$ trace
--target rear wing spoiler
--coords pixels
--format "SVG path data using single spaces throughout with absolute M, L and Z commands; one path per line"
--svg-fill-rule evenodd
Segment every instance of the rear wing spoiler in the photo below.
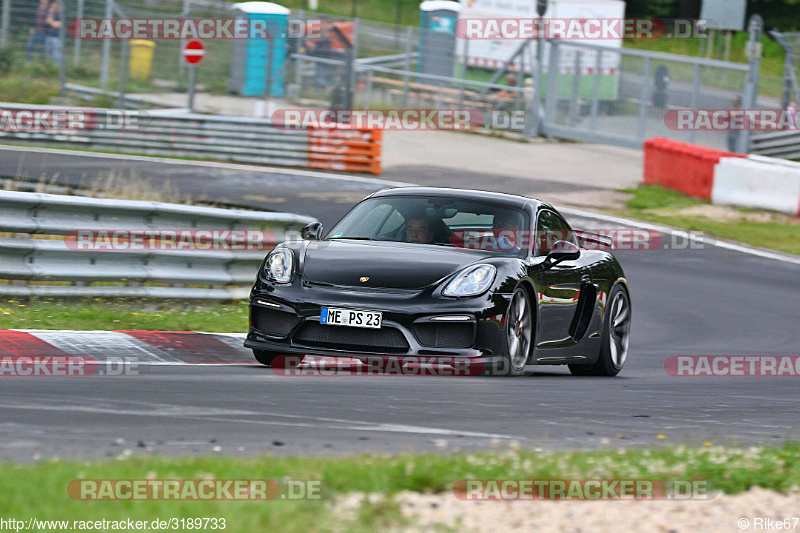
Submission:
M 614 248 L 612 239 L 590 231 L 574 230 L 574 231 L 580 242 L 582 247 L 589 247 L 593 248 L 602 247 L 613 250 Z

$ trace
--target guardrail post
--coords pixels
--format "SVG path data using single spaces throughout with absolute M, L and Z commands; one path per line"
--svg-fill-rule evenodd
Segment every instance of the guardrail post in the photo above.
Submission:
M 646 56 L 644 64 L 642 88 L 641 87 L 638 131 L 638 138 L 643 142 L 645 138 L 646 134 L 647 110 L 648 108 L 647 102 L 651 67 L 651 58 Z
M 111 47 L 111 39 L 104 39 L 102 46 L 102 57 L 100 81 L 101 89 L 106 90 L 108 86 L 109 70 Z M 107 20 L 112 18 L 113 0 L 106 0 L 105 5 L 105 17 Z
M 0 19 L 0 47 L 4 47 L 8 46 L 8 36 L 10 21 L 11 0 L 2 0 L 2 16 Z

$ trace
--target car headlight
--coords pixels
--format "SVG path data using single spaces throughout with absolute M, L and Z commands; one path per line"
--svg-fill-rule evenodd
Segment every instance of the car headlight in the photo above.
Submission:
M 479 264 L 467 268 L 460 272 L 453 280 L 448 283 L 443 292 L 444 296 L 457 297 L 476 296 L 486 291 L 493 282 L 496 274 L 496 270 L 495 266 L 487 264 Z
M 281 248 L 270 253 L 266 260 L 265 269 L 274 281 L 278 283 L 288 283 L 292 280 L 293 266 L 293 253 L 291 249 Z

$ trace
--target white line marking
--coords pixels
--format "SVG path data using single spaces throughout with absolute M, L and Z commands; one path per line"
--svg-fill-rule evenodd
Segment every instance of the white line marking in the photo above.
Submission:
M 347 430 L 398 433 L 456 435 L 485 438 L 520 439 L 522 438 L 508 435 L 419 426 L 388 424 L 333 418 L 290 415 L 231 409 L 213 408 L 198 406 L 181 406 L 169 404 L 153 404 L 141 402 L 142 408 L 127 408 L 123 405 L 112 405 L 105 407 L 94 405 L 58 404 L 60 405 L 2 402 L 0 406 L 3 409 L 36 410 L 77 413 L 112 414 L 116 416 L 136 416 L 186 418 L 207 421 L 218 421 L 232 423 L 305 427 L 320 429 Z M 269 417 L 306 420 L 306 422 L 269 421 L 260 418 Z M 256 416 L 256 420 L 237 419 L 233 416 Z

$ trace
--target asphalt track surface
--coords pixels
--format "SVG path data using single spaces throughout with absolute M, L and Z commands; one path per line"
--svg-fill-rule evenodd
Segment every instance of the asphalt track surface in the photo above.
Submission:
M 633 333 L 628 363 L 619 378 L 573 378 L 561 367 L 533 368 L 527 377 L 510 379 L 369 376 L 288 378 L 256 365 L 141 365 L 137 375 L 82 378 L 0 377 L 0 459 L 27 461 L 39 456 L 82 457 L 115 456 L 130 448 L 134 453 L 325 454 L 444 451 L 479 449 L 517 441 L 523 446 L 551 450 L 680 444 L 779 444 L 798 437 L 798 377 L 671 377 L 663 369 L 666 358 L 673 355 L 800 355 L 800 265 L 711 244 L 697 249 L 616 252 L 632 285 Z M 386 185 L 368 179 L 313 176 L 290 172 L 266 177 L 263 172 L 144 162 L 0 151 L 0 176 L 43 177 L 62 184 L 103 186 L 102 172 L 134 172 L 152 188 L 167 180 L 184 194 L 222 198 L 254 207 L 286 209 L 316 216 L 328 225 L 363 196 Z M 558 184 L 431 169 L 417 169 L 414 174 L 387 177 L 391 180 L 447 186 L 471 187 L 547 197 L 546 193 L 564 189 Z M 575 227 L 608 228 L 613 222 L 568 216 Z M 101 353 L 103 346 L 86 346 Z

